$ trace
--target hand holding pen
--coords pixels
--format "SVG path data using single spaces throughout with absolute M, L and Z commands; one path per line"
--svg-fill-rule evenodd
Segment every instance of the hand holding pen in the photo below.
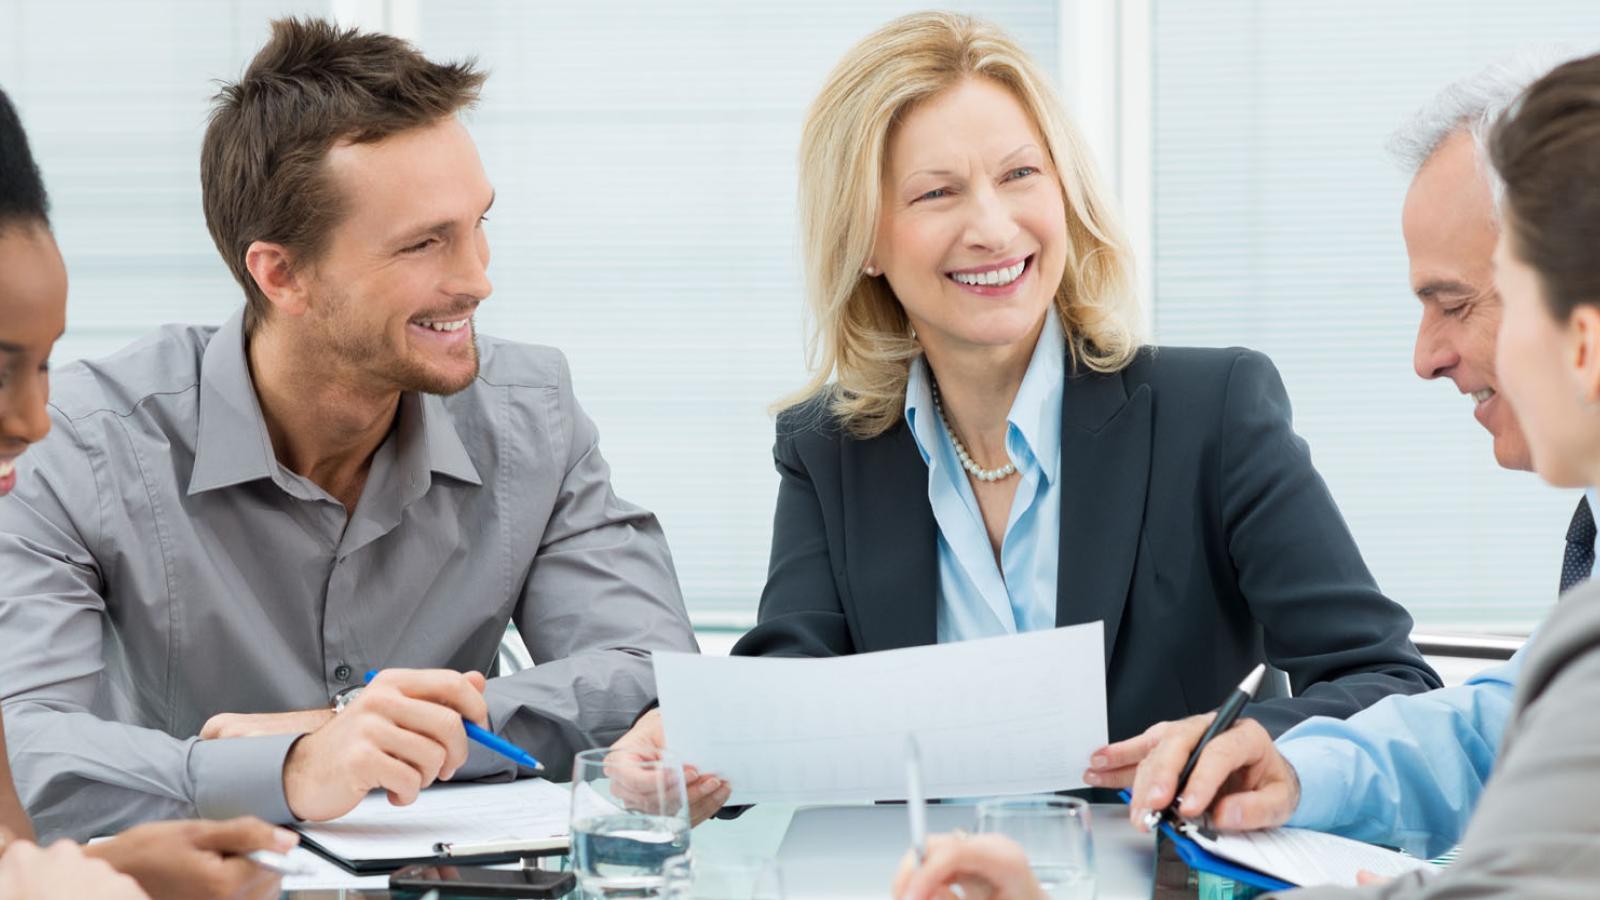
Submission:
M 1204 815 L 1221 784 L 1234 772 L 1244 768 L 1244 782 L 1251 782 L 1252 766 L 1267 759 L 1261 748 L 1276 756 L 1269 738 L 1259 724 L 1249 719 L 1238 722 L 1239 715 L 1254 695 L 1264 674 L 1265 665 L 1258 665 L 1233 691 L 1215 714 L 1192 717 L 1165 728 L 1160 744 L 1140 764 L 1132 790 L 1131 816 L 1136 827 L 1147 831 L 1163 817 L 1193 819 Z M 1216 812 L 1223 813 L 1217 825 L 1224 828 L 1244 827 L 1244 801 Z
M 407 805 L 436 780 L 449 780 L 467 760 L 469 743 L 463 720 L 488 725 L 488 708 L 483 694 L 486 684 L 483 674 L 436 669 L 424 670 L 388 669 L 376 676 L 357 697 L 317 729 L 300 737 L 291 745 L 283 767 L 284 795 L 291 813 L 301 819 L 320 821 L 339 817 L 350 810 L 373 789 L 384 789 L 395 805 Z
M 468 739 L 523 767 L 536 771 L 542 771 L 544 765 L 530 753 L 473 722 L 470 718 L 463 716 L 463 727 Z M 366 671 L 364 683 L 369 684 L 379 675 L 380 670 L 374 669 Z

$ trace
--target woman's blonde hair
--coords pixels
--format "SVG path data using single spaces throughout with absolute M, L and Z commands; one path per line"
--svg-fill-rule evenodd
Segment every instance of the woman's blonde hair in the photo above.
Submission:
M 1106 373 L 1126 366 L 1139 347 L 1142 318 L 1132 286 L 1132 258 L 1119 219 L 1083 142 L 1040 69 L 1007 34 L 989 23 L 963 15 L 926 11 L 894 20 L 854 46 L 832 72 L 807 117 L 801 142 L 799 203 L 811 330 L 808 340 L 810 383 L 779 407 L 792 407 L 829 393 L 828 408 L 842 428 L 861 439 L 880 435 L 901 418 L 910 364 L 919 352 L 909 320 L 884 279 L 864 277 L 862 270 L 874 249 L 887 147 L 895 127 L 913 107 L 972 77 L 988 78 L 1010 90 L 1038 127 L 1063 190 L 1067 218 L 1068 262 L 1055 298 L 1073 363 Z

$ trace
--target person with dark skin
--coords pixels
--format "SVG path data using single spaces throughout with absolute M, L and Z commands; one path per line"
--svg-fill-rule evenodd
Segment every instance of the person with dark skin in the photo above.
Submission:
M 32 844 L 36 834 L 14 787 L 3 725 L 0 721 L 0 900 L 91 897 L 122 898 L 268 898 L 280 894 L 280 878 L 244 855 L 256 850 L 288 851 L 298 842 L 293 833 L 250 817 L 217 822 L 189 821 L 152 822 L 128 829 L 112 839 L 81 847 L 65 840 L 43 849 Z M 49 224 L 47 195 L 14 107 L 0 90 L 0 503 L 17 483 L 16 459 L 48 434 L 49 356 L 65 325 L 67 273 Z

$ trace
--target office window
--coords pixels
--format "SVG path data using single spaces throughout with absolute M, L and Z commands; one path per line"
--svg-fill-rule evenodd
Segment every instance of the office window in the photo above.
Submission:
M 273 16 L 300 13 L 327 14 L 328 3 L 275 0 L 174 0 L 146 3 L 76 0 L 8 0 L 0 9 L 0 82 L 17 105 L 51 196 L 53 225 L 68 267 L 70 286 L 68 336 L 58 345 L 55 362 L 107 355 L 158 324 L 169 322 L 221 322 L 243 299 L 210 241 L 199 202 L 199 144 L 215 79 L 236 77 L 265 36 L 265 25 Z
M 1500 471 L 1492 458 L 1489 435 L 1472 419 L 1472 403 L 1447 382 L 1425 383 L 1412 372 L 1412 346 L 1421 306 L 1411 295 L 1398 215 L 1410 174 L 1400 172 L 1383 151 L 1387 136 L 1443 85 L 1528 42 L 1593 41 L 1600 32 L 1600 6 L 1589 0 L 1551 0 L 1513 4 L 1490 0 L 1352 0 L 1335 4 L 1241 0 L 1152 0 L 1154 259 L 1155 327 L 1163 344 L 1248 345 L 1272 355 L 1287 383 L 1297 422 L 1383 589 L 1410 609 L 1422 627 L 1525 628 L 1540 620 L 1554 598 L 1565 530 L 1578 494 L 1547 488 L 1531 474 Z
M 0 10 L 0 82 L 18 102 L 54 198 L 57 229 L 72 281 L 68 335 L 56 360 L 105 355 L 163 321 L 221 322 L 242 300 L 206 233 L 199 201 L 198 149 L 214 79 L 236 77 L 266 36 L 269 17 L 290 12 L 384 17 L 436 59 L 475 55 L 491 72 L 481 107 L 467 118 L 499 196 L 488 227 L 495 290 L 477 320 L 483 333 L 561 347 L 571 360 L 578 396 L 597 423 L 620 495 L 657 511 L 664 523 L 689 606 L 699 622 L 750 623 L 764 579 L 777 478 L 772 466 L 769 404 L 802 384 L 802 296 L 794 212 L 796 151 L 803 114 L 830 67 L 851 44 L 891 18 L 926 6 L 912 0 L 821 0 L 809 3 L 690 2 L 526 3 L 504 0 L 348 2 L 173 0 L 140 3 L 13 0 Z M 1056 68 L 1057 3 L 1052 0 L 952 4 L 984 15 L 1012 31 L 1049 70 Z
M 802 381 L 801 290 L 794 223 L 794 157 L 802 115 L 829 67 L 852 42 L 893 16 L 925 5 L 914 1 L 525 3 L 489 0 L 445 4 L 400 0 L 11 0 L 0 8 L 0 83 L 16 98 L 47 176 L 73 285 L 69 329 L 56 360 L 108 354 L 162 321 L 220 322 L 241 298 L 210 243 L 199 206 L 197 149 L 215 79 L 235 77 L 264 38 L 268 19 L 288 12 L 385 20 L 436 57 L 477 56 L 492 72 L 481 108 L 468 118 L 500 197 L 489 227 L 496 291 L 479 316 L 483 332 L 563 348 L 624 496 L 658 511 L 665 524 L 690 607 L 701 622 L 748 622 L 764 577 L 775 486 L 767 405 Z M 1153 296 L 1155 334 L 1162 343 L 1252 346 L 1271 354 L 1285 376 L 1304 433 L 1382 586 L 1428 626 L 1526 628 L 1549 606 L 1573 495 L 1496 467 L 1467 399 L 1411 373 L 1411 343 L 1419 307 L 1409 295 L 1397 214 L 1407 180 L 1382 151 L 1387 135 L 1439 86 L 1524 43 L 1600 35 L 1600 8 L 1582 0 L 1548 0 L 1511 7 L 1493 0 L 1342 3 L 1147 0 L 1151 12 Z M 1012 0 L 956 4 L 1006 26 L 1052 73 L 1061 71 L 1062 20 L 1084 3 Z

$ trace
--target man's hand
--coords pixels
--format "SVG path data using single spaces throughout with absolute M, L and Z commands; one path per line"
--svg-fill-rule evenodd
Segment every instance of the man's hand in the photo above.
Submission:
M 612 745 L 613 755 L 620 761 L 648 761 L 660 758 L 665 748 L 665 739 L 659 709 L 652 709 L 638 720 L 634 727 Z M 686 781 L 685 789 L 690 808 L 691 825 L 696 825 L 712 816 L 726 803 L 731 793 L 731 785 L 713 775 L 699 772 L 695 767 L 686 764 L 684 768 Z M 640 808 L 644 807 L 652 790 L 650 785 L 639 785 L 637 790 L 630 791 L 624 780 L 614 782 L 613 790 L 627 802 L 637 801 Z
M 44 850 L 29 841 L 12 843 L 0 859 L 0 900 L 76 900 L 83 897 L 93 897 L 99 900 L 149 900 L 146 894 L 132 878 L 115 870 L 105 862 L 87 856 L 83 848 L 67 840 L 61 840 Z
M 1209 810 L 1216 828 L 1237 831 L 1275 827 L 1286 822 L 1299 803 L 1299 780 L 1293 768 L 1279 752 L 1267 732 L 1254 719 L 1242 718 L 1232 727 L 1215 737 L 1206 747 L 1185 785 L 1178 813 L 1185 818 L 1196 818 Z M 1157 743 L 1137 769 L 1132 790 L 1131 818 L 1140 830 L 1147 830 L 1142 820 L 1146 811 L 1163 809 L 1172 802 L 1176 782 L 1189 755 L 1215 715 L 1210 713 L 1167 724 Z
M 385 669 L 343 710 L 313 732 L 295 741 L 284 764 L 284 789 L 290 812 L 302 819 L 321 822 L 349 813 L 370 790 L 384 788 L 393 804 L 406 805 L 435 780 L 449 780 L 466 760 L 468 748 L 463 719 L 488 727 L 488 709 L 482 694 L 486 683 L 483 674 L 436 670 Z
M 199 738 L 207 740 L 213 739 L 288 734 L 304 734 L 312 732 L 326 724 L 335 715 L 331 709 L 323 708 L 279 713 L 253 714 L 220 713 L 209 718 L 200 731 Z
M 903 859 L 892 889 L 892 896 L 905 900 L 924 900 L 962 897 L 968 900 L 1047 900 L 1048 896 L 1033 874 L 1021 845 L 1001 835 L 986 834 L 977 836 L 939 835 L 928 838 L 926 859 L 920 867 L 911 853 Z M 952 890 L 959 885 L 960 893 Z
M 280 894 L 280 876 L 255 864 L 243 855 L 258 849 L 285 853 L 299 842 L 296 834 L 249 817 L 220 822 L 191 820 L 155 822 L 132 827 L 113 838 L 84 848 L 87 855 L 107 862 L 118 871 L 133 877 L 154 900 L 201 900 L 223 897 L 239 900 L 267 900 Z
M 1085 783 L 1094 787 L 1113 789 L 1132 787 L 1138 766 L 1158 744 L 1169 728 L 1176 723 L 1170 722 L 1160 722 L 1151 726 L 1140 735 L 1099 749 L 1091 755 L 1090 768 L 1082 775 Z

